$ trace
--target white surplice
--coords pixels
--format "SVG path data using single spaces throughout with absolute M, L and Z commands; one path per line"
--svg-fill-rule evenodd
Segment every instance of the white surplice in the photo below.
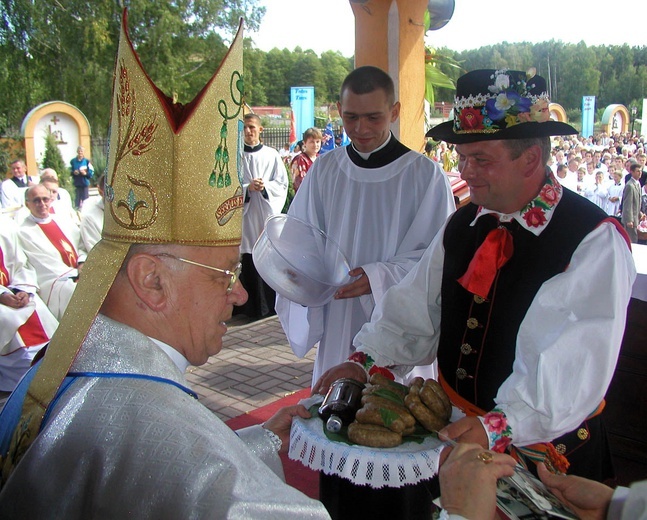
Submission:
M 362 267 L 369 279 L 372 293 L 357 298 L 334 300 L 322 307 L 305 308 L 278 295 L 276 309 L 291 346 L 297 356 L 302 357 L 319 342 L 313 377 L 313 384 L 325 370 L 346 360 L 352 352 L 352 338 L 370 318 L 376 302 L 382 298 L 387 289 L 396 284 L 412 269 L 447 218 L 454 210 L 453 196 L 447 177 L 438 165 L 417 152 L 409 151 L 385 166 L 374 168 L 358 167 L 350 158 L 344 146 L 331 151 L 318 158 L 310 170 L 291 205 L 288 213 L 308 222 L 325 232 L 338 243 L 349 261 L 351 268 Z
M 241 247 L 241 254 L 251 253 L 254 244 L 263 230 L 266 217 L 280 213 L 286 201 L 288 185 L 287 170 L 278 152 L 274 148 L 264 145 L 259 150 L 252 152 L 245 151 L 243 155 L 244 166 L 243 171 L 243 186 L 245 200 L 243 218 L 243 233 Z M 265 189 L 261 192 L 248 190 L 248 186 L 257 178 L 263 178 Z

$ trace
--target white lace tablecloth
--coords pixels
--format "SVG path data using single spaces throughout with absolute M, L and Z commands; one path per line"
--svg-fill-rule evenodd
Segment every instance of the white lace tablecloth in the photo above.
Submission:
M 307 419 L 295 417 L 292 424 L 289 453 L 289 458 L 300 462 L 311 469 L 345 478 L 357 485 L 368 485 L 373 488 L 392 487 L 398 488 L 410 484 L 415 484 L 431 478 L 437 474 L 440 452 L 445 444 L 432 436 L 426 437 L 422 443 L 408 442 L 393 448 L 372 448 L 332 441 L 326 437 L 322 420 L 318 416 Z

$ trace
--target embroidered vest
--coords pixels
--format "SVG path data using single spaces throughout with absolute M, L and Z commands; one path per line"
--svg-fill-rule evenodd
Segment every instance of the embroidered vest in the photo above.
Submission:
M 548 226 L 538 237 L 521 227 L 516 221 L 506 225 L 513 235 L 514 255 L 499 272 L 487 300 L 474 296 L 455 281 L 462 276 L 475 252 L 489 231 L 499 224 L 494 216 L 481 216 L 475 226 L 470 226 L 477 212 L 477 206 L 470 204 L 458 210 L 451 218 L 444 235 L 445 256 L 441 292 L 442 299 L 441 330 L 438 359 L 440 370 L 448 384 L 461 396 L 485 410 L 490 410 L 495 406 L 494 399 L 502 383 L 511 373 L 514 360 L 517 333 L 529 307 L 543 283 L 566 269 L 577 246 L 607 216 L 602 210 L 579 195 L 566 188 Z

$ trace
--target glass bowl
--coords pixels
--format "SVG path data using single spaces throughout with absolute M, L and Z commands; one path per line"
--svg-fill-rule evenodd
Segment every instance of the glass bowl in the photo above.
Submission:
M 293 302 L 310 307 L 322 306 L 330 301 L 339 287 L 352 282 L 349 274 L 350 266 L 344 254 L 336 242 L 319 229 L 295 217 L 284 214 L 270 216 L 266 221 L 264 229 L 253 247 L 252 256 L 256 269 L 265 282 L 279 294 Z

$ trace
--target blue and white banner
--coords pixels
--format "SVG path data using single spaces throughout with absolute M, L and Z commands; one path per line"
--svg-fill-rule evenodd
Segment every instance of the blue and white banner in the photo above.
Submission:
M 332 123 L 329 121 L 326 126 L 323 133 L 322 143 L 320 153 L 322 154 L 335 148 L 335 138 Z
M 586 138 L 593 136 L 595 108 L 595 96 L 584 96 L 582 99 L 582 126 L 581 135 Z
M 296 124 L 296 134 L 297 140 L 301 140 L 304 132 L 309 128 L 314 127 L 314 87 L 310 86 L 303 86 L 301 87 L 291 87 L 291 105 L 294 113 Z

